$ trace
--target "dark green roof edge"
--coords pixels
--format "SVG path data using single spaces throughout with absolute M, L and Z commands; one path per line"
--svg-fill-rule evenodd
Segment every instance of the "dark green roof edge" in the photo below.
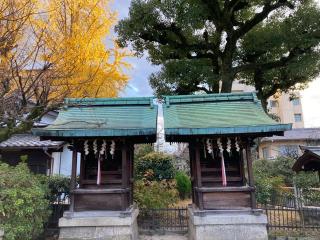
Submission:
M 65 106 L 70 107 L 75 106 L 96 106 L 121 105 L 150 105 L 150 107 L 154 107 L 153 99 L 154 101 L 155 97 L 133 97 L 129 98 L 66 98 L 64 102 Z
M 148 136 L 153 135 L 155 136 L 157 132 L 155 128 L 133 129 L 73 129 L 67 130 L 63 129 L 59 130 L 41 129 L 33 128 L 32 133 L 37 136 L 56 137 L 114 137 L 137 136 Z
M 166 107 L 170 106 L 170 104 L 175 104 L 196 103 L 209 102 L 230 101 L 251 101 L 261 105 L 260 101 L 257 97 L 255 92 L 246 92 L 244 93 L 226 93 L 212 94 L 190 95 L 182 95 L 168 96 L 164 96 Z
M 228 127 L 214 128 L 165 128 L 165 134 L 166 136 L 177 135 L 209 135 L 230 134 L 238 134 L 255 133 L 276 132 L 280 132 L 284 131 L 289 130 L 292 128 L 292 124 L 276 124 L 274 125 L 267 125 L 245 126 Z

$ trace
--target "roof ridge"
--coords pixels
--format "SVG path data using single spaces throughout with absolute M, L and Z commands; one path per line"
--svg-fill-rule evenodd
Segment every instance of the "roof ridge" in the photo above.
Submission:
M 202 94 L 197 94 L 181 95 L 165 95 L 162 97 L 176 98 L 193 97 L 201 97 L 208 96 L 206 97 L 218 96 L 235 95 L 244 95 L 253 96 L 251 95 L 256 93 L 254 92 L 232 92 L 230 93 L 218 93 Z
M 208 102 L 229 101 L 251 101 L 253 102 L 261 105 L 260 101 L 257 97 L 255 92 L 244 92 L 242 93 L 228 93 L 210 94 L 188 95 L 186 95 L 164 96 L 165 100 L 165 103 L 167 107 L 171 104 L 177 104 L 194 103 Z
M 154 104 L 153 101 L 155 97 L 129 97 L 127 98 L 66 98 L 64 102 L 64 103 L 66 107 L 79 106 L 97 106 L 116 105 L 150 105 L 152 108 Z

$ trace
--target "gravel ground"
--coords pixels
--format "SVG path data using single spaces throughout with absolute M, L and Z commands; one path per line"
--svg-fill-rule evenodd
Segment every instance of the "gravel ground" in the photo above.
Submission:
M 141 235 L 139 236 L 140 240 L 186 240 L 188 239 L 187 235 L 170 234 L 165 234 L 167 235 Z

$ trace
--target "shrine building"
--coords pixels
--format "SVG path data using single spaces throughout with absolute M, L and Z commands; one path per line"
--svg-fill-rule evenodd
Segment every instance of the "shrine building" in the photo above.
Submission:
M 192 198 L 193 204 L 189 208 L 189 239 L 199 240 L 222 239 L 255 240 L 267 240 L 266 226 L 267 222 L 266 216 L 256 207 L 255 191 L 252 166 L 251 148 L 254 144 L 254 138 L 277 135 L 283 135 L 283 131 L 291 129 L 291 124 L 280 124 L 269 117 L 264 111 L 255 93 L 233 93 L 229 94 L 219 94 L 172 96 L 165 97 L 164 112 L 164 127 L 166 142 L 181 142 L 188 143 L 189 147 L 192 188 Z
M 117 99 L 66 99 L 64 106 L 60 111 L 57 120 L 51 125 L 44 128 L 34 128 L 32 133 L 45 139 L 69 142 L 69 148 L 73 151 L 71 181 L 71 201 L 70 210 L 64 213 L 64 217 L 59 220 L 60 234 L 59 239 L 107 239 L 121 236 L 124 239 L 138 239 L 137 220 L 138 210 L 133 203 L 133 167 L 134 143 L 152 143 L 156 141 L 157 107 L 153 102 L 153 98 L 119 98 Z M 81 154 L 80 177 L 76 175 L 77 154 Z
M 164 115 L 164 128 L 166 141 L 188 143 L 189 149 L 192 186 L 192 204 L 189 208 L 189 240 L 229 239 L 248 240 L 267 240 L 266 224 L 268 220 L 261 210 L 257 209 L 252 164 L 251 150 L 256 138 L 277 135 L 283 135 L 283 131 L 291 129 L 291 124 L 281 124 L 271 119 L 264 111 L 255 93 L 233 93 L 229 94 L 220 94 L 173 96 L 164 97 L 163 111 Z M 43 140 L 66 141 L 73 152 L 71 182 L 71 209 L 59 220 L 60 234 L 59 240 L 84 239 L 138 239 L 137 217 L 139 212 L 133 201 L 133 166 L 134 144 L 143 143 L 154 143 L 157 138 L 157 116 L 158 110 L 153 98 L 119 98 L 115 99 L 66 99 L 57 119 L 52 125 L 44 128 L 34 128 L 32 132 Z M 76 175 L 77 157 L 80 153 L 80 176 Z

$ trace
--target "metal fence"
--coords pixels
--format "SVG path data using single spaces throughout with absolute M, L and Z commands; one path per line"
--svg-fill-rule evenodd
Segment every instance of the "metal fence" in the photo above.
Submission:
M 303 197 L 299 196 L 298 198 L 291 196 L 273 196 L 267 204 L 257 206 L 262 209 L 267 216 L 268 222 L 267 226 L 269 234 L 277 233 L 281 232 L 281 235 L 291 236 L 297 233 L 301 233 L 306 236 L 319 235 L 320 231 L 320 207 L 318 202 L 305 201 Z M 143 233 L 163 233 L 167 232 L 186 233 L 188 230 L 188 208 L 168 208 L 166 209 L 140 209 L 138 220 L 139 231 Z M 69 200 L 68 196 L 62 194 L 57 200 L 51 203 L 51 208 L 52 212 L 49 220 L 46 226 L 46 231 L 58 231 L 58 220 L 63 216 L 63 212 L 69 208 Z
M 267 216 L 268 222 L 268 230 L 280 230 L 289 231 L 293 230 L 298 231 L 308 229 L 320 231 L 320 209 L 316 207 L 312 207 L 290 208 L 282 206 L 264 206 L 264 210 Z
M 318 235 L 320 232 L 320 209 L 318 201 L 311 201 L 306 198 L 303 194 L 298 194 L 295 196 L 290 195 L 288 196 L 278 196 L 276 195 L 272 196 L 271 201 L 267 204 L 261 205 L 258 207 L 262 208 L 267 216 L 268 222 L 267 226 L 269 234 L 280 233 L 280 235 L 293 236 L 297 233 L 301 235 L 308 236 Z
M 169 208 L 167 209 L 140 209 L 140 212 L 138 216 L 138 224 L 140 232 L 173 232 L 184 233 L 188 231 L 188 208 Z

